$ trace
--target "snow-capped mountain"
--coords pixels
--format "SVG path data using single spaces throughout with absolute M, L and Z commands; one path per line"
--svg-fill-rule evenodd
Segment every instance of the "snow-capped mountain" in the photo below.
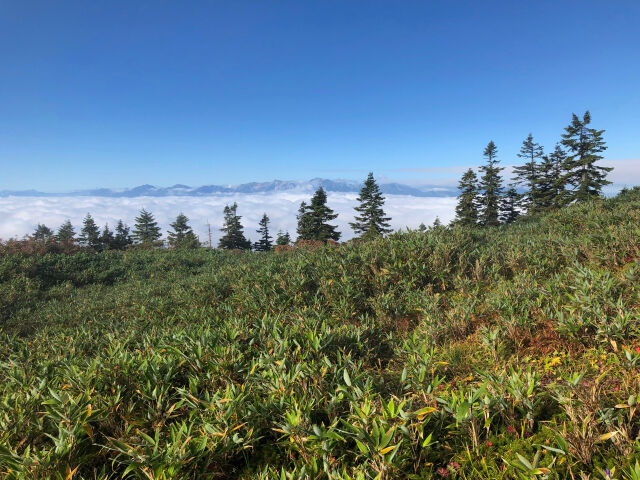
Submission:
M 32 190 L 13 191 L 9 190 L 0 191 L 0 196 L 4 197 L 11 196 L 86 196 L 109 197 L 135 197 L 150 196 L 154 197 L 177 196 L 202 196 L 244 193 L 268 193 L 293 191 L 300 192 L 312 192 L 321 186 L 328 192 L 357 193 L 362 186 L 361 182 L 345 180 L 335 180 L 319 178 L 315 178 L 308 181 L 289 181 L 275 180 L 268 182 L 254 182 L 237 185 L 208 185 L 195 187 L 179 184 L 168 187 L 159 187 L 147 184 L 131 188 L 115 189 L 104 188 L 80 190 L 64 193 L 49 193 Z M 430 185 L 415 187 L 397 183 L 381 183 L 380 187 L 383 193 L 388 194 L 422 197 L 449 197 L 458 195 L 457 189 L 453 187 Z

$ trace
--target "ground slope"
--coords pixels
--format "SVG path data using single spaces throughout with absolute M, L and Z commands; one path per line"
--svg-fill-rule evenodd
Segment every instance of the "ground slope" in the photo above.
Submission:
M 0 260 L 0 474 L 8 478 L 530 478 L 580 478 L 580 471 L 599 479 L 615 468 L 614 479 L 630 474 L 640 453 L 639 431 L 640 305 L 640 191 L 632 191 L 615 198 L 572 207 L 510 226 L 479 230 L 436 228 L 426 233 L 410 232 L 366 244 L 269 254 L 239 254 L 207 251 L 141 251 L 67 255 L 5 255 Z

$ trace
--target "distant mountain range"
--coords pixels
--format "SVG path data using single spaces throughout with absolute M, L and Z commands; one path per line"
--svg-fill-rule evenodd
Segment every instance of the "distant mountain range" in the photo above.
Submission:
M 359 192 L 362 184 L 356 181 L 315 178 L 308 181 L 287 181 L 275 180 L 268 182 L 252 182 L 234 186 L 210 185 L 195 187 L 178 184 L 168 187 L 159 187 L 147 184 L 131 188 L 119 189 L 100 188 L 96 189 L 80 190 L 64 193 L 49 193 L 32 190 L 24 190 L 18 191 L 4 190 L 0 191 L 0 197 L 15 196 L 45 196 L 49 197 L 76 196 L 129 197 L 151 196 L 155 197 L 174 196 L 201 196 L 235 194 L 239 193 L 250 194 L 285 192 L 312 192 L 321 186 L 328 192 Z M 447 197 L 459 195 L 457 189 L 453 187 L 430 185 L 414 187 L 398 183 L 383 183 L 379 185 L 384 194 L 405 195 L 420 197 Z

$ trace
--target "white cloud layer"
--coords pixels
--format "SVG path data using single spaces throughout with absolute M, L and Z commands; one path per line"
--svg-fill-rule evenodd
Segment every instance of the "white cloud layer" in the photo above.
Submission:
M 309 195 L 304 193 L 274 193 L 270 194 L 245 194 L 196 197 L 187 196 L 118 198 L 100 197 L 8 197 L 0 198 L 0 238 L 5 239 L 32 233 L 39 222 L 55 230 L 68 218 L 79 231 L 84 216 L 89 212 L 101 227 L 107 222 L 112 228 L 120 218 L 131 226 L 141 207 L 151 211 L 161 226 L 164 237 L 170 224 L 181 211 L 189 217 L 191 225 L 202 241 L 207 240 L 207 221 L 211 224 L 214 246 L 220 236 L 219 229 L 222 223 L 224 206 L 237 201 L 245 233 L 254 242 L 257 238 L 256 229 L 264 211 L 271 218 L 271 230 L 274 237 L 278 230 L 289 231 L 295 239 L 296 215 L 301 201 L 309 201 Z M 418 197 L 395 195 L 387 195 L 385 209 L 388 216 L 392 217 L 391 225 L 395 229 L 408 227 L 417 228 L 421 223 L 432 224 L 437 215 L 444 224 L 453 219 L 456 201 L 455 197 Z M 348 223 L 353 220 L 357 193 L 330 193 L 328 195 L 328 205 L 339 215 L 336 221 L 342 234 L 342 239 L 350 239 L 353 235 Z

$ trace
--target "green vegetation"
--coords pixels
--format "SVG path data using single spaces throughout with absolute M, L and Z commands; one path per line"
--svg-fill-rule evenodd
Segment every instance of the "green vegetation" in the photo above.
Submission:
M 237 214 L 237 202 L 230 206 L 228 204 L 224 209 L 224 224 L 221 230 L 223 234 L 219 241 L 218 247 L 221 249 L 234 250 L 247 250 L 251 249 L 251 242 L 244 236 L 244 228 L 241 223 L 241 216 Z
M 33 237 L 34 240 L 49 241 L 54 235 L 53 231 L 50 228 L 43 224 L 38 224 L 34 232 Z
M 100 233 L 99 229 L 91 215 L 88 212 L 83 221 L 83 225 L 78 241 L 80 245 L 88 247 L 97 250 L 99 250 L 101 246 L 100 239 Z
M 135 223 L 133 233 L 133 239 L 139 244 L 146 246 L 161 245 L 160 239 L 162 235 L 161 230 L 152 213 L 143 208 L 140 212 L 139 216 L 135 218 Z
M 282 231 L 279 231 L 277 235 L 276 241 L 276 245 L 281 246 L 290 245 L 291 241 L 291 239 L 290 235 L 288 231 L 283 233 Z
M 544 155 L 542 146 L 533 141 L 533 137 L 531 132 L 523 142 L 520 152 L 516 155 L 527 162 L 523 165 L 514 167 L 513 171 L 514 177 L 514 183 L 525 186 L 526 194 L 522 195 L 521 204 L 528 212 L 534 213 L 540 210 L 542 193 L 540 187 L 541 179 L 538 162 Z
M 260 228 L 256 231 L 259 235 L 259 240 L 255 243 L 253 247 L 255 251 L 260 251 L 265 252 L 270 251 L 273 247 L 272 238 L 269 232 L 269 226 L 270 220 L 267 214 L 265 212 L 259 222 Z
M 98 253 L 10 255 L 5 244 L 0 249 L 0 367 L 0 477 L 33 479 L 180 478 L 298 479 L 302 478 L 619 479 L 640 479 L 640 371 L 640 188 L 611 199 L 596 199 L 538 216 L 520 217 L 513 225 L 478 228 L 439 226 L 336 247 L 300 248 L 277 253 L 232 252 L 203 249 L 108 250 Z
M 196 248 L 200 246 L 200 242 L 190 226 L 188 217 L 182 213 L 180 213 L 174 222 L 170 224 L 172 231 L 168 231 L 168 241 L 170 247 L 177 248 Z
M 56 236 L 56 240 L 61 243 L 72 243 L 75 237 L 75 232 L 74 228 L 69 220 L 66 220 L 60 227 Z
M 482 165 L 479 169 L 483 174 L 480 180 L 479 188 L 480 194 L 480 204 L 481 206 L 479 219 L 482 226 L 495 226 L 499 225 L 499 216 L 503 191 L 501 172 L 504 167 L 498 167 L 497 152 L 497 148 L 493 141 L 490 141 L 483 153 L 487 161 L 486 165 Z
M 458 204 L 456 207 L 456 219 L 453 223 L 463 226 L 469 227 L 477 225 L 479 213 L 478 202 L 478 181 L 476 173 L 470 168 L 464 173 L 459 182 L 458 187 L 460 194 L 458 198 Z
M 327 206 L 327 195 L 323 188 L 319 187 L 314 194 L 308 205 L 304 202 L 301 203 L 297 217 L 298 225 L 297 224 L 298 241 L 316 241 L 325 242 L 329 240 L 338 241 L 342 233 L 337 231 L 337 226 L 327 223 L 336 219 L 338 215 L 334 213 L 332 209 Z
M 384 202 L 384 198 L 375 180 L 372 172 L 370 172 L 361 189 L 360 194 L 357 198 L 359 205 L 354 208 L 356 212 L 355 221 L 349 224 L 355 233 L 366 239 L 377 236 L 387 234 L 392 232 L 389 222 L 390 217 L 386 217 L 383 208 Z
M 483 152 L 487 163 L 478 168 L 482 174 L 480 181 L 473 169 L 468 169 L 461 178 L 458 185 L 460 192 L 456 209 L 456 218 L 453 223 L 464 226 L 496 226 L 501 223 L 510 224 L 521 214 L 530 215 L 553 211 L 567 205 L 584 202 L 601 196 L 603 187 L 610 184 L 606 177 L 614 168 L 595 165 L 604 158 L 600 154 L 607 149 L 603 136 L 604 130 L 598 130 L 588 127 L 591 121 L 590 112 L 586 110 L 582 120 L 573 113 L 571 123 L 566 127 L 561 140 L 551 155 L 545 155 L 543 147 L 535 142 L 531 133 L 524 140 L 518 157 L 526 162 L 522 165 L 516 165 L 513 169 L 513 183 L 505 190 L 501 173 L 504 168 L 498 166 L 497 147 L 491 140 Z M 523 191 L 518 193 L 515 186 L 520 187 Z

